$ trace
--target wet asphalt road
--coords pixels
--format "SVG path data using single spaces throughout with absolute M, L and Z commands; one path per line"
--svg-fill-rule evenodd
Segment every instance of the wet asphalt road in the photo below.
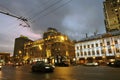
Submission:
M 31 66 L 29 65 L 23 65 L 25 66 L 16 67 L 8 66 L 4 66 L 0 72 L 0 80 L 120 80 L 120 68 L 116 68 L 105 66 L 89 67 L 83 66 L 77 65 L 79 66 L 62 67 L 56 67 L 54 72 L 50 73 L 35 73 L 31 72 Z

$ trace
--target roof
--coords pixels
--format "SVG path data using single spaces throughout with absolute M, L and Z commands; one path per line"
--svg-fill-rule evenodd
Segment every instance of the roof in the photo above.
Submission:
M 88 41 L 98 39 L 105 38 L 109 37 L 116 36 L 120 35 L 120 30 L 118 31 L 117 31 L 106 33 L 93 35 L 89 37 L 83 38 L 77 42 L 79 42 Z

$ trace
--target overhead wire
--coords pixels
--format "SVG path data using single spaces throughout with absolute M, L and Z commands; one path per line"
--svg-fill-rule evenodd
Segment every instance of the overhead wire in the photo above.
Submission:
M 33 16 L 34 13 L 36 14 L 35 11 L 36 9 L 38 12 L 37 8 L 41 8 L 41 5 L 44 5 L 45 7 L 45 5 L 50 3 L 52 0 L 47 0 L 49 1 L 44 1 L 43 3 L 39 2 L 41 3 L 37 2 L 36 0 L 36 3 L 39 3 L 40 6 L 36 5 L 35 6 L 34 5 L 35 9 L 33 12 L 33 8 L 31 11 L 31 9 L 26 11 L 26 14 L 28 14 L 28 16 Z M 27 18 L 29 19 L 33 18 L 31 17 Z
M 33 16 L 32 15 L 31 19 L 35 18 L 33 19 L 37 18 L 36 17 L 44 12 L 50 8 L 54 6 L 63 0 L 59 0 L 57 1 L 44 9 L 37 13 Z M 33 20 L 33 22 L 34 22 L 34 21 Z
M 40 20 L 42 17 L 48 16 L 47 15 L 52 13 L 59 9 L 59 8 L 63 7 L 67 4 L 71 2 L 73 0 L 70 0 L 68 1 L 63 4 L 59 6 L 47 13 L 42 16 L 39 17 Z M 37 21 L 35 20 L 31 21 L 33 22 Z
M 38 19 L 34 18 L 36 17 L 41 19 L 43 17 L 47 16 L 47 15 L 52 13 L 59 9 L 60 8 L 71 2 L 73 0 L 70 0 L 66 2 L 63 4 L 62 4 L 54 9 L 49 11 L 49 12 L 39 17 L 37 16 L 40 15 L 44 12 L 48 10 L 50 8 L 60 3 L 62 0 L 59 0 L 54 3 L 50 5 L 44 9 L 37 13 L 35 15 L 31 17 L 32 23 L 36 21 Z M 26 24 L 29 28 L 30 26 L 28 22 L 28 19 L 24 18 L 26 17 L 21 17 L 14 15 L 9 14 L 9 13 L 5 13 L 5 14 L 16 18 L 26 23 Z M 48 1 L 45 2 L 48 3 L 50 1 L 46 2 Z M 7 10 L 10 12 L 9 9 Z M 33 20 L 32 21 L 32 19 L 33 19 Z

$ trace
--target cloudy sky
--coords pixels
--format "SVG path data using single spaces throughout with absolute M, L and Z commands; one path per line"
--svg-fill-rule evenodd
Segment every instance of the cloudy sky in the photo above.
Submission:
M 28 19 L 28 23 L 30 24 L 30 28 L 24 27 L 23 27 L 19 24 L 25 25 L 25 23 L 15 18 L 4 14 L 0 14 L 0 52 L 10 52 L 12 55 L 14 47 L 14 42 L 15 38 L 19 37 L 20 35 L 24 35 L 28 37 L 33 40 L 36 40 L 42 38 L 42 34 L 46 31 L 48 27 L 52 27 L 58 29 L 58 31 L 63 33 L 69 36 L 70 39 L 75 40 L 79 40 L 83 38 L 84 38 L 86 33 L 88 34 L 88 36 L 92 35 L 93 33 L 97 31 L 98 35 L 99 34 L 105 33 L 104 19 L 103 6 L 103 1 L 105 0 L 0 0 L 0 11 L 7 12 L 13 15 L 21 17 L 24 17 Z

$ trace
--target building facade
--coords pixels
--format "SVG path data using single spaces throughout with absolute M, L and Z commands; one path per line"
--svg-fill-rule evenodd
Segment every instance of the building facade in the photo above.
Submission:
M 8 53 L 0 52 L 0 63 L 6 64 L 7 63 L 10 61 L 10 53 Z
M 31 59 L 32 60 L 34 61 L 39 60 L 46 60 L 51 63 L 61 63 L 62 61 L 69 60 L 69 61 L 73 59 L 74 57 L 75 59 L 75 55 L 74 42 L 73 42 L 65 35 L 59 32 L 54 28 L 48 28 L 48 29 L 45 33 L 44 31 L 43 38 L 44 39 L 40 39 L 35 41 L 31 43 L 26 43 L 24 47 L 26 55 L 27 53 Z
M 24 44 L 28 42 L 32 42 L 32 40 L 31 40 L 26 37 L 21 35 L 21 36 L 15 39 L 14 50 L 14 52 L 13 57 L 15 62 L 17 62 L 22 61 L 23 57 L 24 55 L 25 57 L 24 48 Z
M 78 63 L 93 62 L 100 62 L 98 63 L 113 61 L 116 59 L 120 59 L 120 35 L 107 34 L 106 32 L 106 34 L 98 35 L 93 37 L 87 38 L 76 43 L 75 44 L 75 50 L 76 58 L 78 62 Z
M 120 30 L 120 0 L 105 0 L 103 4 L 104 4 L 104 10 L 105 18 L 105 22 L 106 32 L 117 31 L 115 30 Z

